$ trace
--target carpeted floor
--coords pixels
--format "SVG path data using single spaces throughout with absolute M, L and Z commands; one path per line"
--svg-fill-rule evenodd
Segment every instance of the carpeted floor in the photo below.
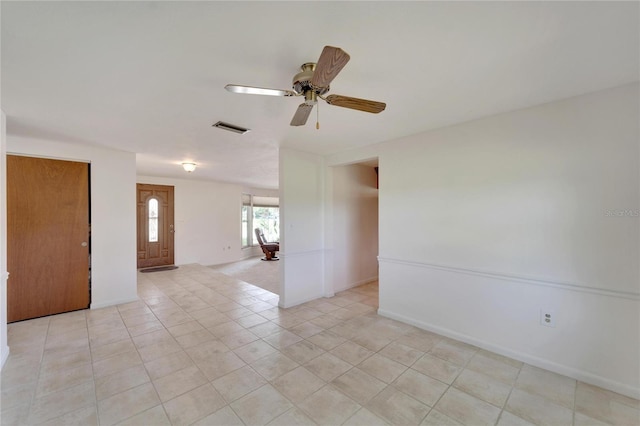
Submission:
M 278 295 L 279 293 L 279 261 L 262 261 L 258 256 L 253 258 L 231 263 L 209 266 L 214 270 L 254 285 Z

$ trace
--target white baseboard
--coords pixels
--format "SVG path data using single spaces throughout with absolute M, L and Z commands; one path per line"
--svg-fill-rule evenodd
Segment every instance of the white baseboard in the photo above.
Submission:
M 1 349 L 3 350 L 1 351 L 2 355 L 0 361 L 0 370 L 2 369 L 6 362 L 9 356 L 10 352 L 10 348 L 7 346 Z
M 140 300 L 137 296 L 134 298 L 129 298 L 113 300 L 105 302 L 99 303 L 91 303 L 90 308 L 91 309 L 98 309 L 111 306 L 128 303 L 133 302 Z
M 378 309 L 378 314 L 385 317 L 403 322 L 434 333 L 476 346 L 489 351 L 524 362 L 530 365 L 541 368 L 582 381 L 583 382 L 604 388 L 636 399 L 640 399 L 640 389 L 626 384 L 617 382 L 588 372 L 553 362 L 549 360 L 537 357 L 486 342 L 458 332 L 440 327 L 407 317 L 403 315 L 381 309 Z
M 373 276 L 375 277 L 371 277 L 348 284 L 346 286 L 342 286 L 338 288 L 334 288 L 334 292 L 336 293 L 348 290 L 352 288 L 366 284 L 371 282 L 378 281 L 379 277 L 377 276 Z
M 292 302 L 286 301 L 288 302 L 284 304 L 282 296 L 281 298 L 280 296 L 279 307 L 284 308 L 289 308 L 314 300 L 324 297 L 322 294 L 318 294 L 311 297 L 306 297 L 302 299 L 296 300 Z

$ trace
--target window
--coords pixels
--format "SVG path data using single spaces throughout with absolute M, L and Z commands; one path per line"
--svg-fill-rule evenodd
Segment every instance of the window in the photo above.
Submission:
M 241 231 L 242 235 L 241 246 L 243 248 L 249 247 L 251 241 L 252 241 L 250 236 L 253 235 L 252 229 L 252 225 L 250 220 L 251 214 L 251 194 L 242 194 L 242 204 L 241 219 L 242 227 Z
M 154 198 L 150 198 L 148 205 L 148 242 L 158 242 L 158 200 Z
M 263 231 L 265 238 L 268 242 L 274 242 L 279 241 L 279 199 L 276 197 L 268 197 L 256 196 L 249 194 L 242 194 L 242 208 L 241 212 L 242 236 L 242 247 L 245 248 L 254 245 L 259 245 L 253 229 L 259 228 Z

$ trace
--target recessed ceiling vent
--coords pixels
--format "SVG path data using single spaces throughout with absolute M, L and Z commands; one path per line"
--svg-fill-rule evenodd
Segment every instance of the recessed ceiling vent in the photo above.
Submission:
M 211 126 L 236 133 L 241 134 L 247 133 L 250 129 L 242 127 L 228 123 L 220 121 L 219 121 L 214 124 Z

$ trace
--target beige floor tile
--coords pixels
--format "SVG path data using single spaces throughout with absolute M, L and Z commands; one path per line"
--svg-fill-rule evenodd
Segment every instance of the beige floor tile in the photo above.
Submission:
M 213 387 L 210 382 L 200 387 L 194 389 L 163 404 L 167 414 L 172 424 L 177 425 L 188 425 L 209 415 L 224 407 L 226 403 L 222 397 Z
M 10 408 L 3 409 L 0 414 L 0 420 L 2 425 L 7 425 L 14 426 L 12 425 L 20 426 L 29 424 L 29 408 L 30 404 L 28 402 L 21 405 L 14 406 Z
M 552 426 L 571 425 L 573 421 L 573 411 L 565 407 L 556 404 L 549 400 L 533 394 L 514 388 L 505 406 L 505 410 L 525 420 L 537 425 L 547 425 Z
M 155 426 L 170 426 L 171 422 L 167 416 L 162 405 L 156 405 L 156 406 L 131 417 L 119 423 L 118 426 L 140 426 L 144 425 Z
M 137 351 L 133 350 L 126 352 L 103 359 L 93 363 L 93 369 L 95 378 L 100 378 L 132 367 L 143 363 Z
M 373 413 L 369 410 L 365 408 L 361 408 L 342 425 L 347 426 L 384 426 L 389 424 L 384 420 Z
M 56 354 L 46 353 L 44 355 L 41 364 L 41 374 L 43 372 L 62 371 L 71 368 L 75 368 L 84 364 L 89 364 L 92 362 L 91 353 L 89 350 L 81 350 L 81 351 L 62 356 Z
M 123 317 L 123 321 L 126 327 L 129 328 L 152 322 L 158 322 L 158 320 L 152 312 L 147 308 L 147 312 L 136 315 L 132 315 L 125 317 Z
M 244 426 L 244 423 L 242 421 L 231 408 L 230 406 L 227 406 L 217 411 L 194 423 L 193 426 Z
M 464 424 L 481 425 L 494 425 L 497 421 L 501 411 L 500 409 L 479 399 L 465 393 L 454 388 L 450 388 L 440 399 L 434 407 L 436 410 L 457 421 Z
M 463 370 L 453 383 L 454 387 L 466 393 L 474 396 L 484 401 L 501 408 L 503 407 L 511 391 L 511 386 L 483 374 L 470 370 Z
M 319 424 L 330 425 L 341 424 L 358 411 L 361 407 L 360 405 L 339 391 L 331 385 L 327 385 L 316 392 L 297 405 L 304 411 L 310 418 Z
M 314 426 L 317 424 L 312 420 L 302 411 L 298 408 L 294 407 L 272 420 L 266 425 L 271 426 Z
M 448 387 L 447 385 L 421 373 L 412 369 L 408 369 L 393 382 L 393 386 L 397 389 L 427 405 L 433 407 L 438 400 L 444 393 Z
M 212 383 L 215 388 L 223 397 L 229 403 L 238 399 L 267 383 L 267 381 L 250 367 L 249 366 L 245 366 L 215 380 Z
M 635 422 L 640 425 L 640 401 L 594 386 L 586 384 L 578 381 L 576 389 L 576 401 L 575 411 L 595 419 L 613 424 L 632 424 Z
M 445 360 L 451 363 L 462 366 L 466 365 L 469 360 L 473 357 L 478 350 L 476 347 L 449 339 L 443 339 L 434 346 L 429 352 L 432 355 Z
M 442 337 L 430 332 L 424 331 L 418 331 L 416 332 L 411 332 L 396 340 L 397 343 L 403 344 L 424 352 L 427 352 L 434 348 L 439 341 L 442 340 Z
M 367 408 L 390 423 L 396 425 L 419 425 L 429 412 L 431 408 L 392 387 L 387 387 L 369 402 L 366 407 Z
M 441 413 L 434 409 L 432 409 L 427 416 L 420 425 L 427 426 L 462 426 L 462 423 L 459 422 Z
M 478 351 L 469 362 L 466 367 L 468 370 L 472 370 L 501 381 L 506 384 L 510 385 L 514 384 L 520 371 L 520 366 L 517 367 L 510 363 L 507 358 L 496 356 L 495 358 L 485 351 Z M 503 359 L 508 361 L 504 363 Z
M 506 411 L 503 411 L 497 424 L 497 426 L 534 426 L 533 424 Z M 597 426 L 595 423 L 590 426 Z
M 112 425 L 158 405 L 160 401 L 152 383 L 147 383 L 132 389 L 117 394 L 111 397 L 98 402 L 98 414 L 101 425 Z
M 28 421 L 29 424 L 34 424 L 41 423 L 56 418 L 73 411 L 95 404 L 95 394 L 93 382 L 84 382 L 84 383 L 56 392 L 50 393 L 39 398 L 34 399 L 31 406 Z
M 342 321 L 330 315 L 326 314 L 319 317 L 317 317 L 309 321 L 311 323 L 324 329 L 329 329 L 338 325 L 342 323 Z
M 235 349 L 257 340 L 260 338 L 247 330 L 242 330 L 240 331 L 225 335 L 220 337 L 220 341 L 222 341 L 225 345 L 231 349 Z
M 94 363 L 100 360 L 116 355 L 128 352 L 135 351 L 136 348 L 131 338 L 127 337 L 126 339 L 118 341 L 104 345 L 96 347 L 91 346 L 91 356 Z
M 270 345 L 262 340 L 258 340 L 236 349 L 234 351 L 241 359 L 247 363 L 251 363 L 263 357 L 271 354 L 277 351 Z
M 154 345 L 163 342 L 173 342 L 175 341 L 173 337 L 166 329 L 163 329 L 136 336 L 132 338 L 136 348 L 140 349 L 150 345 Z
M 208 330 L 203 328 L 202 330 L 198 330 L 191 333 L 181 335 L 176 337 L 176 342 L 184 349 L 191 348 L 200 344 L 214 340 L 215 340 L 215 336 Z
M 45 373 L 40 374 L 36 388 L 36 397 L 40 397 L 46 394 L 68 388 L 89 381 L 93 381 L 93 374 L 92 365 L 87 362 L 76 367 L 69 368 L 62 370 L 49 370 Z
M 113 330 L 100 333 L 90 336 L 89 341 L 90 345 L 92 349 L 104 345 L 111 343 L 117 342 L 123 340 L 129 339 L 130 335 L 126 328 L 122 328 Z M 77 343 L 80 345 L 80 342 Z
M 179 370 L 182 370 L 195 364 L 185 351 L 180 351 L 161 357 L 145 363 L 144 365 L 151 379 L 155 380 Z
M 97 426 L 98 424 L 97 408 L 94 404 L 69 413 L 45 423 L 42 425 L 49 426 Z
M 168 354 L 179 352 L 184 349 L 174 340 L 168 341 L 161 341 L 155 344 L 148 345 L 142 348 L 138 348 L 138 352 L 143 362 L 148 362 Z
M 185 349 L 185 352 L 191 357 L 193 361 L 197 363 L 208 359 L 212 357 L 213 355 L 230 351 L 230 349 L 219 340 L 211 340 L 192 347 Z
M 196 320 L 184 323 L 168 328 L 167 331 L 175 338 L 183 335 L 192 333 L 197 331 L 204 330 L 204 327 Z
M 217 338 L 230 334 L 242 331 L 245 329 L 241 325 L 234 321 L 230 321 L 223 323 L 207 329 Z
M 374 332 L 368 332 L 366 333 L 360 333 L 353 338 L 352 341 L 371 350 L 375 352 L 379 351 L 385 347 L 393 341 L 393 339 L 386 337 L 380 335 Z
M 207 358 L 197 363 L 198 368 L 201 370 L 208 380 L 212 381 L 221 377 L 246 365 L 247 364 L 234 353 L 230 351 L 229 352 L 217 353 L 212 354 Z
M 288 346 L 282 350 L 282 354 L 283 353 L 292 359 L 301 364 L 303 364 L 325 353 L 323 349 L 316 345 L 308 341 L 305 340 L 289 346 Z
M 425 354 L 424 356 L 413 364 L 411 368 L 438 380 L 451 385 L 462 369 L 462 368 L 456 365 L 435 357 L 429 354 Z
M 574 416 L 574 426 L 610 426 L 610 423 L 606 423 L 601 421 L 585 415 L 575 411 Z M 640 423 L 635 423 L 640 425 Z
M 164 329 L 164 325 L 158 320 L 155 320 L 138 325 L 130 327 L 128 327 L 128 331 L 129 335 L 133 337 L 137 336 L 151 332 L 160 330 Z
M 266 322 L 269 320 L 258 314 L 251 313 L 250 315 L 240 317 L 240 318 L 236 319 L 236 322 L 245 328 L 249 328 Z
M 252 368 L 266 379 L 272 381 L 286 373 L 298 367 L 298 363 L 279 352 L 266 356 L 258 360 L 251 364 Z
M 301 401 L 324 386 L 325 382 L 303 367 L 299 367 L 274 380 L 272 383 L 278 390 L 290 400 L 297 403 Z
M 305 322 L 290 329 L 290 331 L 303 338 L 307 338 L 319 333 L 323 331 L 324 329 L 310 322 Z
M 15 407 L 30 403 L 35 392 L 36 382 L 32 382 L 24 383 L 13 386 L 9 386 L 2 382 L 1 382 L 0 410 L 4 412 Z M 1 414 L 0 419 L 1 421 Z
M 539 395 L 567 408 L 573 409 L 575 397 L 576 381 L 577 380 L 525 364 L 522 368 L 516 382 L 515 387 L 526 392 Z
M 407 368 L 406 366 L 383 356 L 378 354 L 375 354 L 361 363 L 358 367 L 364 371 L 388 384 L 392 382 L 404 372 Z
M 285 329 L 284 331 L 277 333 L 272 334 L 262 339 L 278 350 L 282 350 L 288 346 L 292 345 L 299 342 L 303 340 L 301 337 Z
M 329 382 L 352 368 L 351 364 L 348 363 L 329 353 L 325 353 L 304 364 L 307 369 L 320 378 L 328 382 Z
M 366 359 L 374 354 L 374 352 L 364 347 L 350 341 L 347 341 L 342 344 L 336 347 L 329 352 L 353 365 L 357 365 Z
M 307 340 L 313 343 L 326 351 L 333 349 L 347 340 L 345 338 L 330 331 L 326 330 L 308 338 Z
M 236 401 L 231 404 L 232 408 L 246 425 L 263 425 L 289 410 L 293 407 L 292 403 L 270 385 L 267 384 L 255 390 Z
M 379 353 L 387 357 L 388 358 L 405 365 L 410 366 L 423 356 L 424 352 L 418 350 L 406 345 L 400 344 L 402 343 L 392 342 L 381 350 Z
M 248 328 L 248 330 L 257 336 L 261 338 L 267 337 L 267 336 L 284 331 L 285 329 L 281 327 L 277 324 L 270 321 Z
M 146 370 L 143 365 L 138 365 L 131 368 L 124 370 L 96 379 L 95 383 L 96 399 L 101 400 L 110 397 L 116 394 L 141 385 L 150 381 L 149 377 Z
M 384 389 L 387 385 L 383 382 L 356 367 L 355 367 L 335 379 L 331 382 L 334 387 L 360 404 L 364 405 L 372 398 Z
M 168 401 L 172 399 L 204 384 L 208 381 L 196 366 L 191 366 L 184 369 L 176 371 L 170 374 L 153 381 L 153 385 L 154 385 L 162 402 Z

